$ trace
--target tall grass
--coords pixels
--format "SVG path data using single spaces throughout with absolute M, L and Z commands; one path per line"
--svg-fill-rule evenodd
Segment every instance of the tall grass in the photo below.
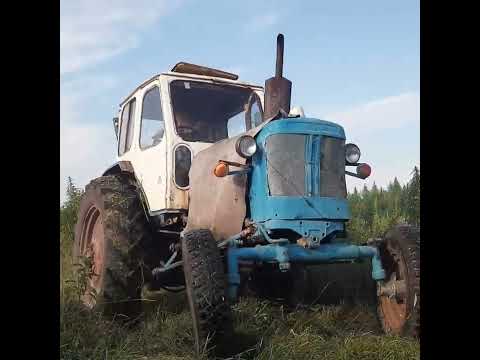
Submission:
M 280 305 L 252 298 L 245 298 L 233 307 L 235 335 L 227 345 L 224 359 L 286 359 L 370 359 L 419 359 L 419 344 L 416 340 L 382 335 L 373 308 L 358 305 L 313 306 L 293 312 L 287 310 Z M 60 287 L 60 358 L 67 360 L 101 359 L 116 360 L 155 360 L 206 359 L 206 354 L 195 358 L 191 319 L 184 294 L 161 293 L 157 301 L 145 302 L 145 313 L 143 321 L 133 328 L 129 328 L 117 321 L 103 317 L 98 313 L 87 311 L 80 303 L 79 298 L 83 279 L 75 274 L 72 260 L 73 230 L 80 192 L 72 185 L 70 195 L 61 210 L 60 249 L 61 268 Z

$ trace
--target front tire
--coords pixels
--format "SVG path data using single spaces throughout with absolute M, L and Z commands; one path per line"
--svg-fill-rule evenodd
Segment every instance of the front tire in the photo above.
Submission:
M 151 240 L 151 235 L 139 196 L 135 186 L 127 176 L 121 175 L 99 177 L 87 185 L 79 206 L 78 219 L 75 230 L 74 257 L 78 260 L 85 257 L 90 258 L 91 269 L 93 273 L 87 281 L 86 290 L 80 300 L 90 309 L 101 309 L 106 315 L 123 315 L 130 319 L 138 316 L 142 311 L 141 296 L 141 290 L 143 283 L 149 278 L 149 271 L 144 267 L 145 250 Z
M 391 294 L 389 295 L 383 295 L 379 294 L 378 301 L 378 314 L 384 332 L 388 334 L 392 334 L 416 337 L 420 337 L 420 232 L 419 228 L 408 225 L 398 225 L 386 234 L 385 239 L 379 244 L 379 250 L 383 266 L 386 272 L 386 277 L 385 282 L 388 284 L 396 283 L 399 290 L 401 284 L 403 289 L 398 295 Z
M 219 340 L 230 334 L 232 328 L 230 308 L 226 299 L 226 280 L 223 262 L 217 244 L 210 231 L 201 229 L 187 232 L 182 236 L 182 255 L 188 301 L 192 317 L 196 349 L 197 353 L 201 353 L 205 346 L 216 345 Z

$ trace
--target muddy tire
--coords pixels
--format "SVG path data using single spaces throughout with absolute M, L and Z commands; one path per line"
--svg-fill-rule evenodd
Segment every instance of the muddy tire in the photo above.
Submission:
M 420 337 L 420 232 L 419 228 L 408 225 L 398 225 L 386 234 L 385 239 L 380 243 L 379 248 L 381 259 L 386 272 L 386 282 L 393 280 L 398 280 L 404 284 L 404 290 L 397 296 L 390 294 L 389 296 L 383 295 L 379 295 L 378 300 L 378 314 L 380 322 L 385 333 L 407 336 Z
M 131 320 L 135 318 L 141 313 L 142 305 L 140 300 L 142 284 L 149 279 L 150 273 L 145 264 L 145 250 L 151 240 L 151 235 L 143 208 L 137 192 L 136 187 L 129 177 L 121 175 L 99 177 L 87 185 L 79 206 L 78 219 L 75 230 L 74 253 L 77 262 L 81 262 L 88 258 L 92 273 L 87 282 L 87 288 L 82 298 L 83 303 L 89 308 L 102 310 L 105 314 Z
M 231 333 L 232 327 L 230 308 L 226 299 L 226 279 L 224 265 L 217 244 L 209 230 L 194 230 L 185 233 L 182 238 L 182 253 L 187 295 L 193 323 L 196 350 L 199 354 L 206 348 L 210 348 L 214 346 Z

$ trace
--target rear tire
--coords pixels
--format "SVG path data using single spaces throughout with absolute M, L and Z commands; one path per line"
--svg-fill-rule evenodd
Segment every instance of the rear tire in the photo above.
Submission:
M 87 289 L 82 297 L 82 302 L 91 309 L 101 309 L 106 315 L 123 315 L 130 319 L 137 317 L 141 312 L 142 308 L 141 299 L 141 286 L 150 278 L 150 272 L 144 264 L 145 252 L 151 240 L 151 235 L 145 214 L 135 186 L 128 176 L 121 175 L 99 177 L 87 185 L 79 206 L 78 219 L 75 230 L 74 255 L 77 261 L 81 258 L 90 257 L 93 274 L 87 282 Z
M 196 351 L 200 354 L 206 346 L 216 345 L 222 339 L 229 335 L 232 329 L 231 311 L 226 299 L 226 280 L 223 262 L 217 244 L 210 231 L 201 229 L 187 232 L 182 236 L 182 253 L 187 295 L 193 323 Z
M 416 337 L 420 337 L 420 232 L 419 228 L 408 225 L 398 225 L 388 232 L 379 246 L 380 255 L 386 272 L 386 281 L 395 277 L 396 279 L 405 281 L 406 289 L 405 294 L 399 297 L 393 296 L 389 297 L 384 295 L 378 297 L 378 314 L 383 330 L 388 334 L 392 334 Z

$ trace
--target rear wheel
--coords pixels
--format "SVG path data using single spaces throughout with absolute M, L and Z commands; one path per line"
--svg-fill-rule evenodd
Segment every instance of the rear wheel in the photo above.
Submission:
M 116 315 L 120 314 L 132 318 L 138 316 L 142 308 L 140 300 L 142 284 L 149 278 L 150 273 L 145 267 L 145 249 L 151 240 L 151 236 L 144 212 L 135 186 L 128 177 L 119 175 L 101 177 L 92 181 L 87 185 L 79 207 L 78 218 L 75 231 L 74 254 L 77 261 L 88 258 L 90 276 L 86 281 L 86 289 L 81 301 L 89 308 L 100 308 L 107 314 Z
M 196 350 L 200 353 L 206 346 L 210 347 L 231 333 L 231 311 L 226 299 L 226 280 L 223 262 L 217 244 L 209 230 L 194 230 L 185 233 L 182 238 L 182 253 L 187 295 L 193 322 Z
M 387 233 L 379 248 L 383 266 L 386 272 L 386 280 L 378 286 L 378 313 L 381 324 L 386 333 L 416 337 L 420 337 L 420 230 L 416 227 L 408 225 L 398 225 Z

